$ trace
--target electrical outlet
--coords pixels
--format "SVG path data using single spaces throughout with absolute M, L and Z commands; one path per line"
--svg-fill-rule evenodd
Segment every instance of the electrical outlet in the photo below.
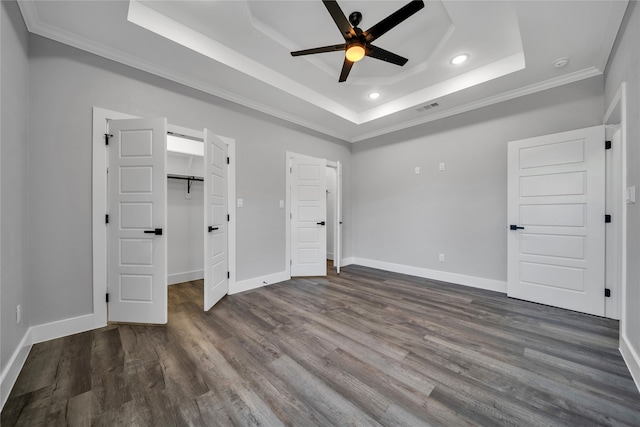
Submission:
M 445 254 L 441 253 L 440 255 L 439 253 L 439 260 L 440 262 L 444 262 L 445 260 Z
M 21 321 L 21 305 L 17 305 L 16 308 L 16 322 L 18 325 Z
M 445 163 L 440 163 L 439 166 L 439 171 L 444 171 L 445 169 Z
M 420 167 L 416 166 L 414 169 L 414 173 L 416 174 L 420 174 L 421 170 Z

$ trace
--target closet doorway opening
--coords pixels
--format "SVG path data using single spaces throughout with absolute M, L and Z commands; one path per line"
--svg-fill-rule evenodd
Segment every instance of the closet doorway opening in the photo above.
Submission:
M 94 314 L 105 323 L 109 321 L 167 323 L 167 293 L 169 283 L 204 278 L 204 296 L 203 309 L 207 310 L 228 292 L 228 286 L 235 284 L 235 208 L 227 202 L 235 197 L 235 143 L 233 139 L 215 135 L 208 130 L 198 131 L 168 124 L 165 119 L 137 119 L 130 115 L 93 107 L 93 173 L 92 177 L 93 267 Z M 200 229 L 200 236 L 184 251 L 192 254 L 194 259 L 169 260 L 167 254 L 177 252 L 180 244 L 180 227 L 174 220 L 188 218 L 189 228 Z M 154 306 L 152 316 L 140 316 L 135 306 Z M 151 277 L 145 270 L 152 253 L 155 276 Z M 155 123 L 158 128 L 151 139 L 149 123 Z M 160 201 L 153 206 L 147 201 L 152 199 Z M 146 175 L 153 176 L 153 181 L 145 182 Z M 177 138 L 183 146 L 176 149 Z M 115 137 L 109 126 L 118 131 Z

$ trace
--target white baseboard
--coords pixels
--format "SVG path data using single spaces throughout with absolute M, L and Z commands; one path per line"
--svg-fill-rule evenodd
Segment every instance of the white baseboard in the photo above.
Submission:
M 496 280 L 464 275 L 460 274 L 428 269 L 423 268 L 361 258 L 353 257 L 353 264 L 394 272 L 425 278 L 457 284 L 477 288 L 505 293 L 507 292 L 507 282 Z
M 91 330 L 106 326 L 106 323 L 93 313 L 72 318 L 30 327 L 21 341 L 2 373 L 0 381 L 0 395 L 2 406 L 3 407 L 25 362 L 30 350 L 34 344 Z
M 272 284 L 288 280 L 291 278 L 285 270 L 281 272 L 275 273 L 259 277 L 238 281 L 234 285 L 230 285 L 228 294 L 229 295 L 263 287 Z
M 627 366 L 636 385 L 636 386 L 640 392 L 640 358 L 638 354 L 629 342 L 626 336 L 622 335 L 620 337 L 620 347 L 619 349 Z
M 34 344 L 71 335 L 95 329 L 106 326 L 106 323 L 99 320 L 95 314 L 88 314 L 80 316 L 31 327 L 31 331 L 32 343 Z
M 326 257 L 327 259 L 332 261 L 334 260 L 334 256 L 333 252 L 327 252 Z
M 341 263 L 341 267 L 347 266 L 353 264 L 354 264 L 354 257 L 349 257 L 345 258 L 342 258 Z
M 32 328 L 29 328 L 20 342 L 6 366 L 2 372 L 0 378 L 0 397 L 1 401 L 0 410 L 3 408 L 25 362 L 32 346 L 32 339 L 31 334 Z
M 168 275 L 168 285 L 171 285 L 196 280 L 204 279 L 204 270 L 197 270 L 193 271 L 179 273 L 171 274 Z

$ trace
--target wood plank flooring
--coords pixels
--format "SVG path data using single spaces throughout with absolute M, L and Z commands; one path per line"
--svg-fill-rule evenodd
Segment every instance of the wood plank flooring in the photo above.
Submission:
M 165 326 L 113 324 L 101 329 L 35 345 L 1 415 L 1 426 L 132 426 L 229 426 L 331 426 L 414 426 L 431 425 L 454 426 L 572 426 L 617 425 L 640 426 L 640 396 L 618 351 L 618 322 L 507 298 L 501 294 L 349 265 L 338 277 L 297 279 L 225 298 L 208 313 L 202 312 L 202 282 L 195 281 L 169 287 L 169 323 Z

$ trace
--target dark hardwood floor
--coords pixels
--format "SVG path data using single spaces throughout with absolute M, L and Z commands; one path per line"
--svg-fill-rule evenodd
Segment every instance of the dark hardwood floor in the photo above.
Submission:
M 640 425 L 640 396 L 618 351 L 618 322 L 512 299 L 496 293 L 353 266 L 326 278 L 297 279 L 237 295 L 227 296 L 208 313 L 202 312 L 202 282 L 196 281 L 169 287 L 169 323 L 165 326 L 111 324 L 105 328 L 35 345 L 1 415 L 2 427 L 14 426 L 101 425 L 107 426 L 238 425 L 290 426 L 433 425 L 454 426 L 483 425 L 543 426 Z

